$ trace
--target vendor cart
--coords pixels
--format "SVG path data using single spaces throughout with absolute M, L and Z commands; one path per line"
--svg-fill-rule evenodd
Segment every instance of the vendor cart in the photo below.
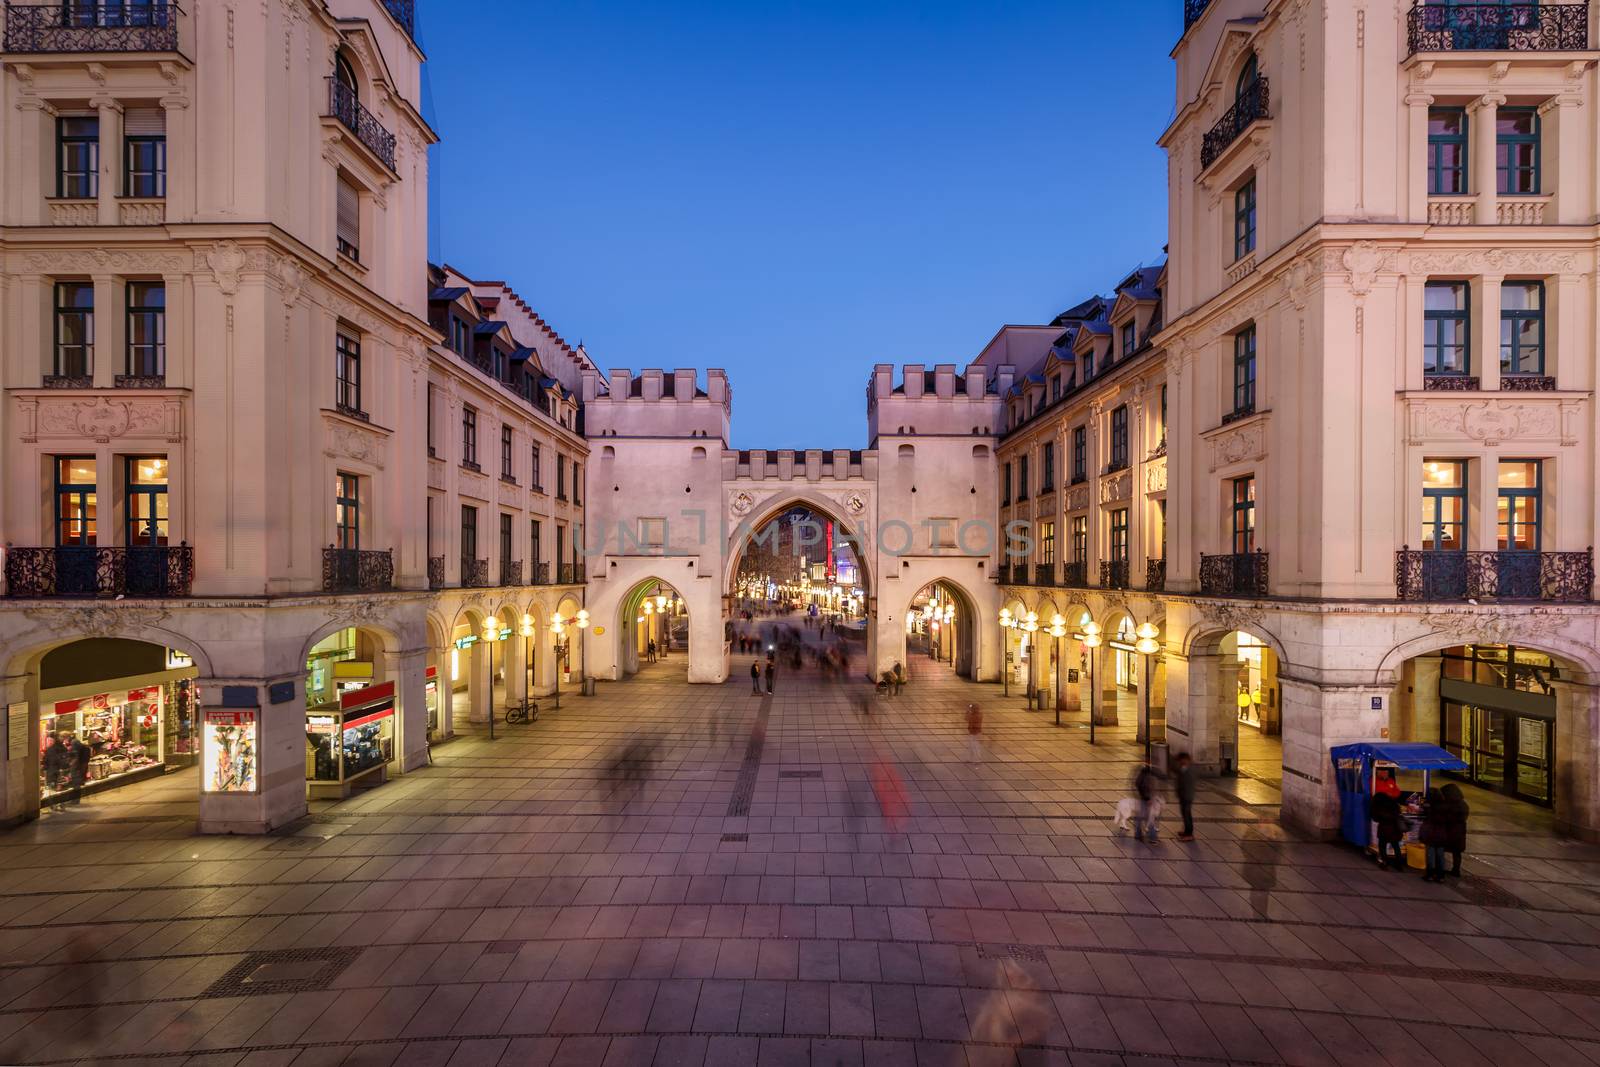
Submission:
M 1340 836 L 1366 850 L 1375 849 L 1375 837 L 1368 810 L 1380 774 L 1394 779 L 1407 826 L 1404 839 L 1409 857 L 1417 846 L 1423 799 L 1431 786 L 1431 774 L 1436 771 L 1457 771 L 1469 769 L 1466 763 L 1439 746 L 1425 743 L 1376 741 L 1336 746 L 1330 749 L 1341 805 Z

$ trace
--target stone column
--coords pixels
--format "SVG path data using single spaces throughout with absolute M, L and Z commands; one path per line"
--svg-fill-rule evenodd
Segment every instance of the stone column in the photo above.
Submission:
M 1428 221 L 1428 112 L 1435 99 L 1430 94 L 1414 91 L 1406 94 L 1404 101 L 1407 106 L 1407 177 L 1404 200 L 1407 222 L 1420 223 Z
M 105 97 L 96 97 L 92 102 L 98 112 L 99 122 L 99 163 L 98 202 L 99 224 L 103 226 L 114 226 L 119 224 L 119 207 L 118 198 L 121 192 L 122 178 L 123 135 L 122 108 L 115 100 Z
M 1229 738 L 1235 726 L 1225 717 L 1234 715 L 1231 686 L 1227 685 L 1229 668 L 1225 657 L 1215 653 L 1196 653 L 1186 657 L 1168 651 L 1167 656 L 1167 729 L 1171 746 L 1177 751 L 1182 747 L 1189 752 L 1196 770 L 1203 775 L 1214 776 L 1221 772 L 1220 746 L 1226 727 Z
M 1585 160 L 1593 157 L 1593 148 L 1588 142 L 1588 128 L 1582 118 L 1582 98 L 1574 94 L 1565 94 L 1546 101 L 1538 110 L 1545 136 L 1542 157 L 1543 172 L 1541 190 L 1555 195 L 1544 216 L 1545 225 L 1585 223 L 1586 205 L 1591 202 L 1592 191 L 1584 178 Z
M 1600 841 L 1600 746 L 1596 740 L 1596 725 L 1600 718 L 1600 691 L 1592 683 L 1562 680 L 1554 683 L 1557 702 L 1555 776 L 1555 813 L 1558 832 L 1592 842 Z
M 125 336 L 124 303 L 126 294 L 120 291 L 119 280 L 116 276 L 96 274 L 93 278 L 95 308 L 93 317 L 95 334 L 92 372 L 94 388 L 114 389 L 116 375 L 123 373 L 124 349 L 118 340 Z
M 1469 158 L 1471 190 L 1476 198 L 1475 221 L 1481 225 L 1494 225 L 1498 222 L 1496 152 L 1497 132 L 1496 127 L 1498 107 L 1506 103 L 1506 98 L 1500 93 L 1487 93 L 1469 106 Z
M 168 152 L 167 196 L 165 208 L 167 223 L 190 222 L 196 211 L 194 122 L 190 121 L 189 101 L 185 97 L 171 96 L 161 99 L 161 105 L 164 110 Z
M 1481 389 L 1488 391 L 1498 391 L 1500 387 L 1500 329 L 1502 276 L 1485 274 L 1472 298 L 1475 302 L 1473 306 L 1472 325 L 1473 338 L 1470 373 L 1479 377 Z
M 491 659 L 487 643 L 482 640 L 480 632 L 479 640 L 473 643 L 462 658 L 468 681 L 468 721 L 476 723 L 487 723 L 486 709 L 492 700 Z
M 39 787 L 40 726 L 38 700 L 37 676 L 33 671 L 20 674 L 0 677 L 0 712 L 5 712 L 4 721 L 0 723 L 0 745 L 8 746 L 0 749 L 0 827 L 11 827 L 38 817 L 40 808 Z M 9 752 L 9 738 L 12 713 L 27 720 L 26 733 L 20 753 Z
M 202 679 L 198 682 L 204 703 L 201 713 L 202 747 L 199 806 L 199 832 L 204 833 L 263 834 L 303 817 L 308 810 L 306 797 L 305 678 L 303 670 L 275 679 Z M 219 720 L 243 727 L 253 725 L 256 768 L 253 792 L 211 792 L 215 755 L 209 751 L 210 724 Z M 271 704 L 270 695 L 274 683 L 286 685 L 279 704 Z
M 401 774 L 427 765 L 427 729 L 428 717 L 425 686 L 428 649 L 424 646 L 413 649 L 381 652 L 385 676 L 396 684 L 397 712 L 396 760 Z
M 1095 685 L 1099 690 L 1097 704 L 1094 710 L 1094 721 L 1097 726 L 1115 726 L 1119 724 L 1118 710 L 1119 692 L 1116 682 L 1115 663 L 1115 650 L 1104 644 L 1093 652 L 1097 656 Z M 1105 633 L 1104 638 L 1108 641 L 1112 635 Z
M 1279 673 L 1283 705 L 1283 765 L 1281 823 L 1329 839 L 1337 834 L 1339 823 L 1339 799 L 1329 753 L 1331 747 L 1357 741 L 1380 739 L 1389 722 L 1388 704 L 1394 692 L 1390 686 L 1329 687 L 1302 678 L 1291 678 Z

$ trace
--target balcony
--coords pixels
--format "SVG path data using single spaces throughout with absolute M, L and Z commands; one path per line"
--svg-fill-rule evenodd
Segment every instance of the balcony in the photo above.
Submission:
M 1234 104 L 1204 137 L 1201 152 L 1201 169 L 1207 168 L 1221 156 L 1255 121 L 1271 118 L 1269 82 L 1265 76 L 1259 76 L 1239 93 Z
M 128 596 L 162 598 L 190 596 L 194 569 L 193 548 L 184 544 L 177 546 L 123 547 L 27 547 L 6 549 L 4 570 L 7 596 L 14 598 L 74 597 L 83 598 Z
M 549 585 L 551 576 L 550 564 L 545 562 L 533 562 L 532 569 L 531 585 Z
M 506 587 L 521 586 L 523 582 L 523 569 L 521 560 L 511 560 L 501 559 L 500 564 L 499 586 Z
M 1152 592 L 1161 592 L 1165 590 L 1166 567 L 1166 560 L 1162 558 L 1152 558 L 1147 560 L 1145 580 L 1145 590 Z
M 559 564 L 559 576 L 558 583 L 563 585 L 580 584 L 583 580 L 579 565 L 571 563 Z
M 1408 53 L 1476 51 L 1552 52 L 1584 51 L 1589 48 L 1587 4 L 1509 3 L 1460 3 L 1418 2 L 1411 9 L 1408 16 Z
M 1009 564 L 999 564 L 996 568 L 995 574 L 998 584 L 1003 585 L 1013 584 L 1011 580 L 1011 568 Z
M 442 590 L 445 586 L 445 557 L 428 557 L 428 586 L 430 590 Z
M 182 12 L 176 4 L 154 0 L 148 3 L 117 2 L 101 4 L 65 0 L 51 4 L 6 4 L 5 52 L 15 54 L 59 54 L 177 52 L 179 46 L 178 19 Z
M 339 548 L 330 544 L 323 553 L 322 581 L 324 593 L 381 592 L 393 590 L 394 573 L 392 550 L 377 551 Z
M 1055 581 L 1055 565 L 1051 563 L 1041 563 L 1034 566 L 1034 584 L 1041 587 L 1051 587 Z
M 1406 546 L 1396 553 L 1396 597 L 1403 601 L 1458 601 L 1483 599 L 1561 602 L 1591 602 L 1595 575 L 1592 548 L 1579 552 L 1492 551 L 1413 551 Z
M 460 584 L 462 588 L 489 588 L 489 565 L 487 559 L 462 558 L 461 563 L 461 579 Z
M 1088 584 L 1087 580 L 1088 568 L 1087 561 L 1077 560 L 1064 563 L 1062 584 L 1067 587 L 1076 588 L 1086 588 Z
M 1424 391 L 1477 391 L 1480 387 L 1480 379 L 1476 376 L 1446 373 L 1425 373 L 1424 380 Z
M 361 104 L 354 91 L 333 77 L 329 77 L 329 117 L 335 118 L 342 124 L 391 171 L 395 171 L 396 138 Z
M 1124 590 L 1129 588 L 1130 574 L 1129 560 L 1103 560 L 1100 565 L 1100 587 L 1104 589 Z
M 1502 374 L 1500 380 L 1500 390 L 1510 392 L 1539 392 L 1556 390 L 1557 384 L 1554 376 L 1525 374 Z
M 1209 596 L 1250 596 L 1263 597 L 1268 595 L 1268 554 L 1263 550 L 1250 553 L 1219 555 L 1201 555 L 1200 560 L 1199 577 L 1201 594 Z

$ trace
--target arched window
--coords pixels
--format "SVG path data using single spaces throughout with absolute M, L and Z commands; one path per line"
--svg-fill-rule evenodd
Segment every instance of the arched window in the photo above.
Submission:
M 354 68 L 347 58 L 342 53 L 335 56 L 335 79 L 342 86 L 354 97 L 359 99 L 358 83 Z
M 897 447 L 898 457 L 902 460 L 911 460 L 914 456 L 914 446 L 907 444 L 903 444 Z
M 703 460 L 707 458 L 707 451 L 705 447 L 701 446 L 696 446 L 692 451 L 692 458 L 696 460 Z
M 1252 53 L 1246 61 L 1236 82 L 1235 97 L 1236 103 L 1242 100 L 1252 90 L 1259 75 L 1257 54 Z

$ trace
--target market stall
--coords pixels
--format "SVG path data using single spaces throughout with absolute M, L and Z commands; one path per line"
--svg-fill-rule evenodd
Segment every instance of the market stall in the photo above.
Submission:
M 1336 746 L 1330 749 L 1341 804 L 1340 829 L 1342 837 L 1364 849 L 1375 848 L 1375 837 L 1369 813 L 1369 805 L 1374 792 L 1381 788 L 1391 792 L 1400 803 L 1406 827 L 1403 839 L 1409 854 L 1418 841 L 1423 801 L 1431 784 L 1433 771 L 1460 771 L 1468 765 L 1439 746 L 1425 743 L 1376 741 Z
M 347 797 L 355 787 L 383 783 L 395 752 L 395 685 L 391 682 L 345 693 L 338 708 L 315 708 L 308 711 L 306 730 L 306 776 L 310 798 Z

